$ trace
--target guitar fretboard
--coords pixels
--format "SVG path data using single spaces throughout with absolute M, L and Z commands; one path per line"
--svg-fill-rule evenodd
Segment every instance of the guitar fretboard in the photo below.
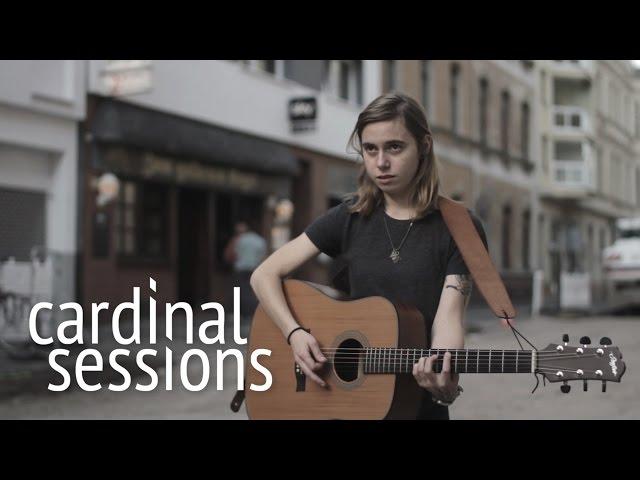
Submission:
M 358 352 L 365 373 L 371 374 L 380 373 L 412 373 L 414 364 L 422 357 L 437 355 L 438 359 L 434 361 L 433 368 L 434 372 L 441 372 L 444 359 L 444 355 L 448 350 L 451 354 L 451 371 L 457 373 L 531 373 L 533 369 L 532 350 L 453 349 L 408 349 L 386 348 L 366 348 Z M 353 357 L 354 353 L 338 353 L 336 355 L 336 361 L 341 361 L 341 358 Z

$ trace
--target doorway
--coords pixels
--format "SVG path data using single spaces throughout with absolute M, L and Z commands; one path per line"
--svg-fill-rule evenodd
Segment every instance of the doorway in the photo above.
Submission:
M 178 299 L 198 308 L 201 304 L 206 302 L 209 296 L 209 267 L 210 263 L 209 250 L 208 192 L 204 190 L 183 188 L 179 192 L 179 202 L 178 213 L 179 221 L 178 242 L 179 246 L 178 259 Z

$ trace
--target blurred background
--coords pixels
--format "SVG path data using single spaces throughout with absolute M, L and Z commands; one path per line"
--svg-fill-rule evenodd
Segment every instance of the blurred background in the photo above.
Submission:
M 269 253 L 299 234 L 312 221 L 356 188 L 359 162 L 345 147 L 360 111 L 378 95 L 395 90 L 411 95 L 424 106 L 433 131 L 443 193 L 466 204 L 484 223 L 491 255 L 517 308 L 521 330 L 541 348 L 570 332 L 572 343 L 589 334 L 595 345 L 606 334 L 624 351 L 628 367 L 640 354 L 638 316 L 640 277 L 640 74 L 635 60 L 91 60 L 0 61 L 0 418 L 246 418 L 246 413 L 232 414 L 228 407 L 235 385 L 235 369 L 225 367 L 225 390 L 136 392 L 47 392 L 48 381 L 59 381 L 44 352 L 28 342 L 27 315 L 35 301 L 80 302 L 88 322 L 92 302 L 109 302 L 112 310 L 99 313 L 105 332 L 100 348 L 116 348 L 107 339 L 113 305 L 132 300 L 132 287 L 141 286 L 144 317 L 150 275 L 158 284 L 153 296 L 159 304 L 187 301 L 195 307 L 212 300 L 232 308 L 231 288 L 243 282 L 260 252 Z M 556 385 L 529 395 L 534 379 L 476 376 L 452 409 L 453 418 L 640 418 L 632 364 L 621 385 L 612 385 L 611 392 L 562 395 Z M 468 347 L 518 348 L 511 334 L 501 328 L 475 289 L 467 315 Z M 294 275 L 298 278 L 329 284 L 332 260 L 322 254 Z M 58 311 L 38 319 L 42 332 L 53 332 L 64 317 Z M 166 375 L 164 361 L 158 358 L 157 371 Z M 195 377 L 202 369 L 189 367 Z

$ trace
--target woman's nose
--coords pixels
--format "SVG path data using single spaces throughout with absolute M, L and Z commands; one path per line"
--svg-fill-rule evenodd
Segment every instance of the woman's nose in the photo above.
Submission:
M 387 157 L 384 151 L 381 151 L 378 155 L 376 160 L 376 164 L 378 168 L 383 169 L 387 169 L 389 166 L 389 162 Z

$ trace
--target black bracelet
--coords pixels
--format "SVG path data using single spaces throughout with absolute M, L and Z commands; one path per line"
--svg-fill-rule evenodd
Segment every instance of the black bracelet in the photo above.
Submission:
M 311 330 L 303 327 L 297 327 L 290 332 L 287 338 L 287 342 L 290 346 L 290 338 L 293 333 L 298 330 L 303 330 L 310 334 Z

